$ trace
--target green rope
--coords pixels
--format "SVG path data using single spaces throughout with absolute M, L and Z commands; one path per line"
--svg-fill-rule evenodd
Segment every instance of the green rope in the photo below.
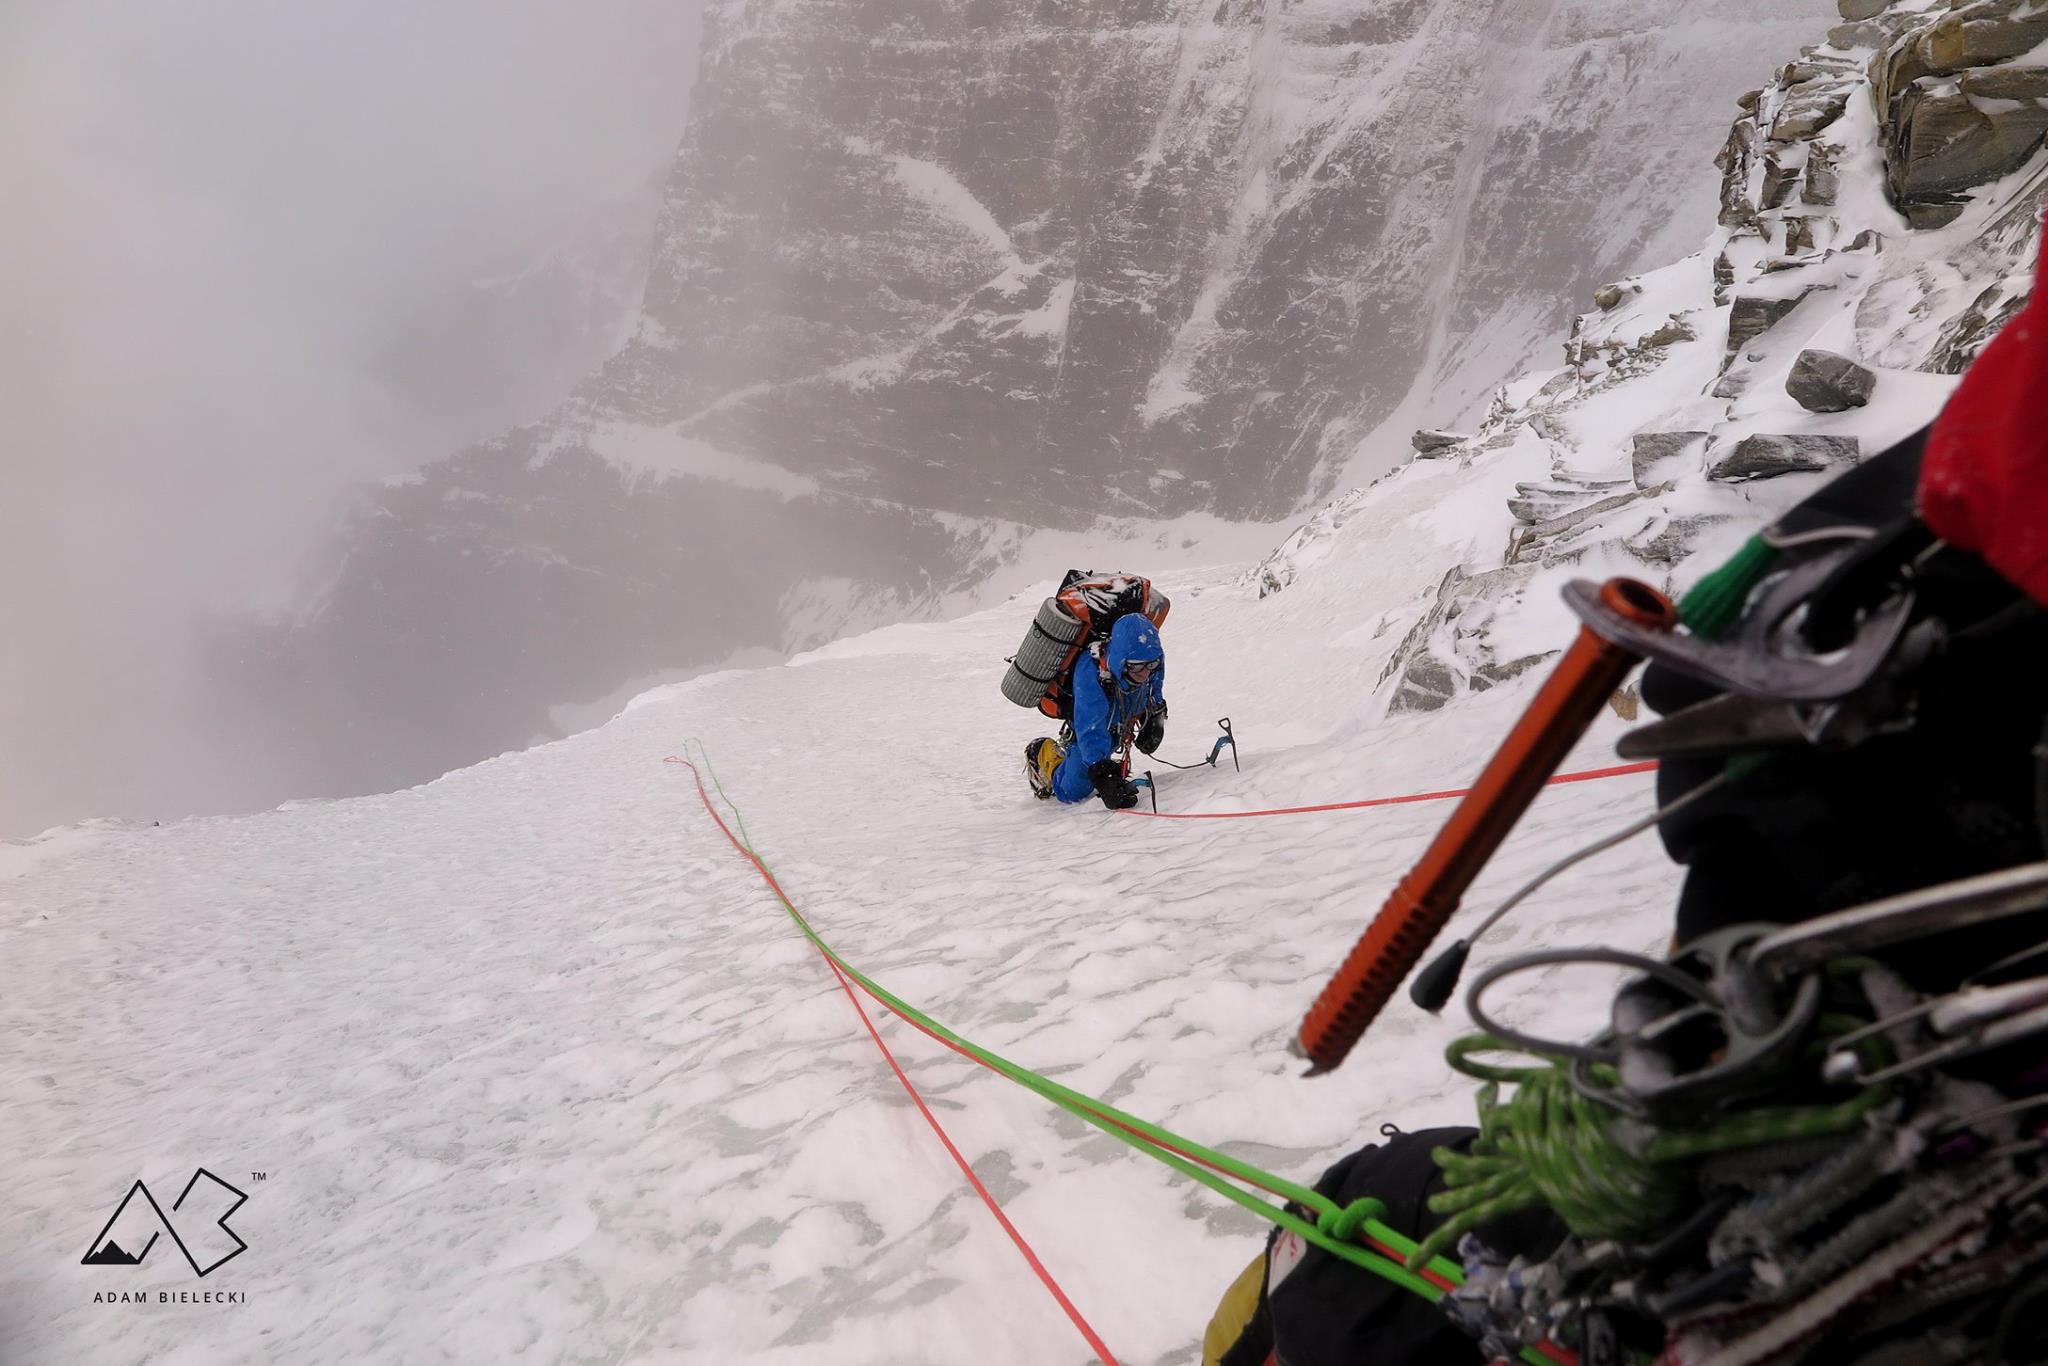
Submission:
M 1440 1148 L 1434 1155 L 1449 1188 L 1430 1200 L 1430 1208 L 1448 1218 L 1423 1244 L 1431 1253 L 1453 1244 L 1466 1233 L 1510 1213 L 1539 1206 L 1554 1209 L 1573 1232 L 1588 1238 L 1630 1238 L 1664 1224 L 1681 1206 L 1684 1190 L 1676 1178 L 1631 1145 L 1616 1113 L 1573 1088 L 1566 1063 L 1510 1069 L 1468 1062 L 1469 1054 L 1506 1048 L 1491 1036 L 1473 1035 L 1454 1042 L 1446 1054 L 1451 1066 L 1485 1082 L 1478 1099 L 1480 1131 L 1468 1154 Z M 1503 1081 L 1513 1084 L 1512 1097 L 1502 1100 Z
M 1385 1205 L 1367 1198 L 1342 1207 L 1325 1195 L 1207 1147 L 1053 1081 L 964 1038 L 879 985 L 839 956 L 784 895 L 776 898 L 809 942 L 825 957 L 889 1009 L 1079 1119 L 1308 1242 L 1433 1303 L 1446 1292 L 1413 1270 L 1418 1264 L 1454 1285 L 1463 1283 L 1463 1269 L 1450 1260 L 1423 1252 L 1415 1241 L 1379 1220 Z M 738 808 L 723 787 L 702 743 L 692 741 L 718 795 L 732 813 L 744 847 L 760 860 Z M 1316 1214 L 1312 1222 L 1234 1186 L 1223 1174 L 1276 1193 Z M 1406 1264 L 1376 1254 L 1356 1244 L 1362 1234 L 1401 1254 Z M 1547 1359 L 1530 1348 L 1520 1355 L 1536 1366 L 1547 1366 Z
M 1554 1210 L 1576 1236 L 1639 1242 L 1668 1226 L 1693 1196 L 1688 1163 L 1703 1156 L 1745 1147 L 1840 1134 L 1849 1131 L 1888 1096 L 1883 1087 L 1873 1087 L 1835 1105 L 1757 1107 L 1732 1114 L 1701 1130 L 1666 1131 L 1632 1120 L 1582 1092 L 1572 1081 L 1570 1059 L 1535 1053 L 1540 1065 L 1505 1066 L 1476 1061 L 1474 1053 L 1518 1051 L 1484 1034 L 1462 1037 L 1447 1049 L 1448 1064 L 1485 1083 L 1478 1100 L 1480 1133 L 1467 1154 L 1439 1148 L 1434 1155 L 1449 1188 L 1429 1200 L 1429 1208 L 1447 1218 L 1419 1247 L 1417 1256 L 1434 1255 L 1472 1230 L 1510 1214 L 1539 1207 Z M 1602 1086 L 1616 1084 L 1614 1068 L 1595 1064 L 1591 1077 Z M 1837 1032 L 1856 1023 L 1829 1017 L 1821 1024 Z M 1513 1097 L 1501 1100 L 1502 1085 L 1514 1085 Z

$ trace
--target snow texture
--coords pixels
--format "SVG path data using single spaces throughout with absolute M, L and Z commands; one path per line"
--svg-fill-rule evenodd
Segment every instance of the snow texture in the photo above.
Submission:
M 1305 1083 L 1281 1046 L 1315 989 L 1445 812 L 1433 806 L 1235 822 L 1163 823 L 1033 802 L 1017 769 L 1034 719 L 999 698 L 1000 662 L 1047 582 L 1002 608 L 943 625 L 895 625 L 771 668 L 713 674 L 644 695 L 604 728 L 391 794 L 143 829 L 104 829 L 0 882 L 0 997 L 12 1235 L 0 1256 L 0 1359 L 27 1362 L 329 1362 L 522 1359 L 620 1362 L 1083 1362 L 1089 1352 L 973 1197 L 884 1067 L 828 973 L 700 809 L 685 772 L 661 759 L 701 736 L 764 854 L 817 925 L 853 962 L 971 1036 L 1063 1081 L 1303 1180 L 1391 1118 L 1408 1126 L 1467 1117 L 1471 1099 L 1436 1056 L 1455 1027 L 1398 1009 L 1337 1077 Z M 1419 483 L 1387 503 L 1286 595 L 1261 602 L 1236 566 L 1172 577 L 1173 758 L 1206 749 L 1215 715 L 1235 718 L 1245 769 L 1161 775 L 1167 809 L 1238 809 L 1454 786 L 1474 773 L 1520 696 L 1475 698 L 1455 728 L 1414 716 L 1376 725 L 1370 680 L 1460 532 L 1432 518 Z M 1189 1363 L 1215 1296 L 1260 1244 L 1252 1219 L 893 1022 L 882 1028 L 975 1167 L 1120 1358 Z M 76 1264 L 104 1213 L 134 1179 L 175 1187 L 202 1163 L 251 1193 L 232 1223 L 250 1250 L 200 1284 L 170 1258 L 119 1271 Z M 1590 939 L 1647 949 L 1662 937 L 1673 872 L 1642 842 L 1550 887 L 1485 950 Z M 1475 915 L 1562 848 L 1640 813 L 1648 784 L 1640 776 L 1551 790 L 1471 899 Z M 106 1310 L 94 1290 L 239 1289 L 246 1305 Z M 1598 995 L 1534 985 L 1525 998 L 1551 1026 L 1583 1029 Z M 1573 763 L 1608 759 L 1607 729 Z M 883 742 L 912 723 L 914 756 Z
M 999 698 L 1001 664 L 1050 580 L 994 609 L 943 624 L 892 625 L 765 668 L 715 673 L 641 694 L 605 727 L 391 794 L 142 829 L 103 824 L 0 847 L 1 1152 L 13 1177 L 0 1276 L 0 1358 L 11 1362 L 720 1361 L 772 1363 L 1085 1362 L 1088 1351 L 966 1188 L 876 1055 L 826 970 L 706 817 L 671 754 L 699 736 L 789 892 L 850 960 L 969 1036 L 1068 1084 L 1303 1181 L 1391 1120 L 1408 1127 L 1470 1118 L 1472 1092 L 1439 1059 L 1458 1026 L 1397 1005 L 1339 1074 L 1309 1084 L 1282 1049 L 1312 995 L 1447 813 L 1435 804 L 1243 821 L 1169 823 L 1034 803 L 1018 769 L 1036 719 Z M 1245 769 L 1160 773 L 1167 810 L 1252 809 L 1447 788 L 1470 779 L 1575 627 L 1554 593 L 1563 578 L 1633 571 L 1682 588 L 1823 475 L 1730 484 L 1704 476 L 1714 454 L 1753 433 L 1858 437 L 1867 453 L 1928 420 L 2033 256 L 2043 159 L 1975 192 L 1949 226 L 1911 232 L 1888 204 L 1862 61 L 1840 59 L 1773 83 L 1757 101 L 1757 127 L 1799 98 L 1843 96 L 1843 112 L 1768 168 L 1732 158 L 1730 201 L 1746 205 L 1694 258 L 1625 281 L 1574 329 L 1565 366 L 1503 387 L 1470 439 L 1326 507 L 1261 563 L 1158 572 L 1197 528 L 1139 527 L 1088 566 L 1145 570 L 1173 599 L 1170 758 L 1199 756 L 1223 714 L 1235 721 Z M 882 1028 L 978 1172 L 1123 1361 L 1190 1364 L 1214 1299 L 1259 1246 L 1255 1221 L 897 1023 Z M 200 1164 L 233 1179 L 266 1172 L 233 1222 L 250 1250 L 207 1280 L 247 1304 L 105 1310 L 94 1290 L 190 1290 L 189 1272 L 163 1257 L 130 1271 L 77 1265 L 97 1225 L 134 1179 L 177 1186 Z M 1588 942 L 1652 951 L 1666 939 L 1676 871 L 1639 839 L 1543 887 L 1478 953 Z M 1556 856 L 1645 813 L 1649 782 L 1639 776 L 1548 789 L 1469 898 L 1453 935 Z M 1511 1021 L 1567 1036 L 1595 1027 L 1612 979 L 1538 974 L 1504 1003 Z M 1867 408 L 1812 415 L 1783 393 L 1789 366 L 1809 346 L 1853 357 L 1879 374 Z M 1104 537 L 984 522 L 984 569 L 1011 577 Z M 817 575 L 791 588 L 785 613 L 813 625 L 879 609 L 849 580 Z M 1789 214 L 1750 197 L 1768 174 L 1796 174 L 1818 210 Z M 1567 767 L 1606 763 L 1621 721 L 1606 713 Z M 1742 297 L 1780 307 L 1731 349 L 1728 329 Z M 1637 469 L 1633 437 L 1676 434 L 1668 458 Z

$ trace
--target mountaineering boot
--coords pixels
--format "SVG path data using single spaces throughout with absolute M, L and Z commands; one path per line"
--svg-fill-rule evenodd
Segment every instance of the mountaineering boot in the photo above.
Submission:
M 1053 775 L 1065 758 L 1065 751 L 1056 741 L 1048 737 L 1040 737 L 1029 742 L 1025 748 L 1025 770 L 1034 796 L 1042 800 L 1053 796 Z

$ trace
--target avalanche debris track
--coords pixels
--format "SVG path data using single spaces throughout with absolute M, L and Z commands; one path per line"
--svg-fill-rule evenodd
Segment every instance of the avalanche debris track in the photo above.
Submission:
M 834 1362 L 1085 1361 L 1086 1349 L 976 1202 L 886 1071 L 825 969 L 700 809 L 684 772 L 659 760 L 701 736 L 760 849 L 801 907 L 850 960 L 961 1031 L 1061 1081 L 1302 1178 L 1389 1119 L 1412 1125 L 1469 1116 L 1469 1095 L 1437 1059 L 1454 1027 L 1399 1010 L 1336 1078 L 1302 1082 L 1281 1045 L 1316 986 L 1446 811 L 1441 805 L 1190 826 L 1032 802 L 1016 768 L 1032 723 L 995 690 L 1022 605 L 944 625 L 889 628 L 767 670 L 720 674 L 649 694 L 607 727 L 396 794 L 97 834 L 74 852 L 0 866 L 0 977 L 13 1237 L 0 1260 L 0 1358 L 23 1362 L 477 1360 Z M 1237 717 L 1247 770 L 1162 775 L 1163 802 L 1197 810 L 1419 790 L 1468 780 L 1521 698 L 1516 685 L 1462 703 L 1458 728 L 1411 716 L 1373 726 L 1365 690 L 1399 633 L 1360 631 L 1446 553 L 1412 517 L 1347 543 L 1281 597 L 1260 603 L 1236 571 L 1189 576 L 1167 629 L 1174 718 L 1166 752 L 1207 742 L 1206 715 Z M 892 1020 L 883 1029 L 965 1153 L 1116 1353 L 1129 1362 L 1189 1362 L 1212 1299 L 1258 1244 L 1251 1220 Z M 163 1256 L 127 1271 L 76 1264 L 128 1183 L 180 1184 L 201 1164 L 251 1193 L 232 1223 L 250 1250 L 206 1282 L 249 1294 L 233 1311 L 155 1305 L 109 1317 L 94 1290 L 191 1288 L 190 1270 Z M 1647 841 L 1562 880 L 1486 950 L 1590 939 L 1648 948 L 1661 936 L 1673 878 Z M 1552 789 L 1471 902 L 1474 916 L 1563 847 L 1645 810 L 1645 777 Z M 1527 993 L 1545 1023 L 1581 1028 L 1598 994 Z M 1416 565 L 1376 575 L 1366 560 L 1406 549 Z

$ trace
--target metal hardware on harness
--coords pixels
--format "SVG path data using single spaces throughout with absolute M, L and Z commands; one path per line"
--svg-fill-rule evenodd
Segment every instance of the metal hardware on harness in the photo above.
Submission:
M 1750 925 L 1727 928 L 1695 940 L 1667 966 L 1703 983 L 1699 995 L 1674 990 L 1663 974 L 1647 975 L 1623 986 L 1614 1003 L 1610 1033 L 1598 1041 L 1631 1080 L 1621 1089 L 1593 1086 L 1582 1057 L 1573 1077 L 1582 1092 L 1628 1112 L 1679 1123 L 1776 1084 L 1803 1060 L 1804 1042 L 1819 1012 L 1824 964 L 1885 947 L 2048 907 L 2048 862 L 1930 887 L 1793 926 Z M 1994 987 L 1973 986 L 1921 1003 L 1832 1040 L 1821 1071 L 1827 1083 L 1869 1087 L 2048 1029 L 2048 978 Z M 1872 1067 L 1858 1050 L 1903 1025 L 1925 1020 L 1935 1041 L 1927 1048 Z
M 2048 908 L 2048 862 L 2037 862 L 1917 890 L 1834 913 L 1775 931 L 1756 944 L 1750 961 L 1757 972 L 1780 979 L 1842 957 Z
M 1589 581 L 1575 581 L 1563 591 L 1567 604 L 1591 630 L 1620 648 L 1738 694 L 1773 702 L 1823 702 L 1847 696 L 1869 682 L 1889 658 L 1904 631 L 1916 599 L 1903 587 L 1862 617 L 1851 640 L 1844 647 L 1819 654 L 1807 646 L 1800 633 L 1806 603 L 1850 550 L 1815 556 L 1763 581 L 1733 636 L 1718 640 L 1656 628 L 1615 610 Z
M 1805 1064 L 1806 1050 L 1822 1004 L 1823 982 L 1818 973 L 1804 975 L 1781 1006 L 1771 985 L 1755 978 L 1746 961 L 1746 950 L 1775 926 L 1755 924 L 1730 927 L 1699 938 L 1670 962 L 1606 948 L 1560 949 L 1523 954 L 1493 965 L 1475 979 L 1467 995 L 1467 1009 L 1479 1029 L 1527 1052 L 1569 1059 L 1573 1090 L 1621 1114 L 1671 1127 L 1698 1126 L 1737 1102 L 1781 1084 L 1789 1073 Z M 1504 978 L 1535 967 L 1599 964 L 1635 968 L 1640 972 L 1621 987 L 1611 1008 L 1609 1029 L 1587 1044 L 1537 1039 L 1497 1022 L 1485 1008 L 1484 993 Z
M 1924 1003 L 1836 1041 L 1823 1066 L 1828 1080 L 1861 1085 L 1875 1084 L 2005 1044 L 2048 1028 L 2048 977 L 1995 987 L 1971 987 Z M 1864 1073 L 1855 1055 L 1844 1051 L 1851 1041 L 1918 1019 L 1923 1019 L 1938 1042 L 1875 1072 Z
M 1910 627 L 1872 675 L 1848 695 L 1828 701 L 1789 702 L 1730 693 L 1713 697 L 1631 730 L 1617 742 L 1617 754 L 1629 759 L 1707 756 L 1777 748 L 1847 749 L 1873 737 L 1911 727 L 1918 699 L 1908 683 L 1947 636 L 1940 623 L 1925 620 Z
M 2029 958 L 1986 945 L 1960 987 L 1929 997 L 1870 953 L 2048 907 L 2048 863 L 2005 870 L 1871 903 L 1799 926 L 1740 925 L 1704 937 L 1620 988 L 1607 1030 L 1587 1044 L 1537 1044 L 1541 1066 L 1465 1069 L 1516 1094 L 1481 1096 L 1482 1135 L 1497 1134 L 1488 1165 L 1444 1166 L 1449 1190 L 1467 1198 L 1453 1219 L 1472 1219 L 1528 1188 L 1573 1231 L 1543 1260 L 1497 1263 L 1467 1254 L 1467 1283 L 1447 1296 L 1448 1312 L 1488 1344 L 1518 1348 L 1533 1327 L 1558 1340 L 1590 1340 L 1602 1315 L 1661 1326 L 1663 1360 L 1706 1366 L 2038 1361 L 2040 1313 L 2048 1287 L 2048 1107 L 2038 1053 L 2012 1052 L 1957 1074 L 1950 1061 L 2048 1031 L 2048 974 L 1985 985 Z M 1611 1223 L 1604 1185 L 1638 1159 L 1654 1179 L 1641 1186 L 1663 1212 L 1639 1226 Z M 1630 960 L 1634 955 L 1605 949 L 1533 953 L 1489 971 L 1492 979 L 1549 962 Z M 1513 1034 L 1473 1036 L 1452 1048 L 1453 1066 L 1470 1053 L 1530 1045 Z M 1917 1351 L 1947 1332 L 1941 1352 Z M 1475 1001 L 1480 1026 L 1498 1029 Z
M 1700 983 L 1697 992 L 1676 990 L 1666 974 L 1647 975 L 1622 986 L 1613 1004 L 1608 1045 L 1623 1081 L 1621 1088 L 1596 1087 L 1583 1064 L 1574 1066 L 1577 1089 L 1619 1109 L 1675 1126 L 1699 1122 L 1733 1103 L 1774 1087 L 1804 1062 L 1806 1046 L 1821 1009 L 1823 981 L 1817 972 L 1802 976 L 1781 1005 L 1772 984 L 1760 980 L 1751 969 L 1747 954 L 1774 926 L 1755 924 L 1731 927 L 1700 937 L 1666 965 L 1671 975 Z

